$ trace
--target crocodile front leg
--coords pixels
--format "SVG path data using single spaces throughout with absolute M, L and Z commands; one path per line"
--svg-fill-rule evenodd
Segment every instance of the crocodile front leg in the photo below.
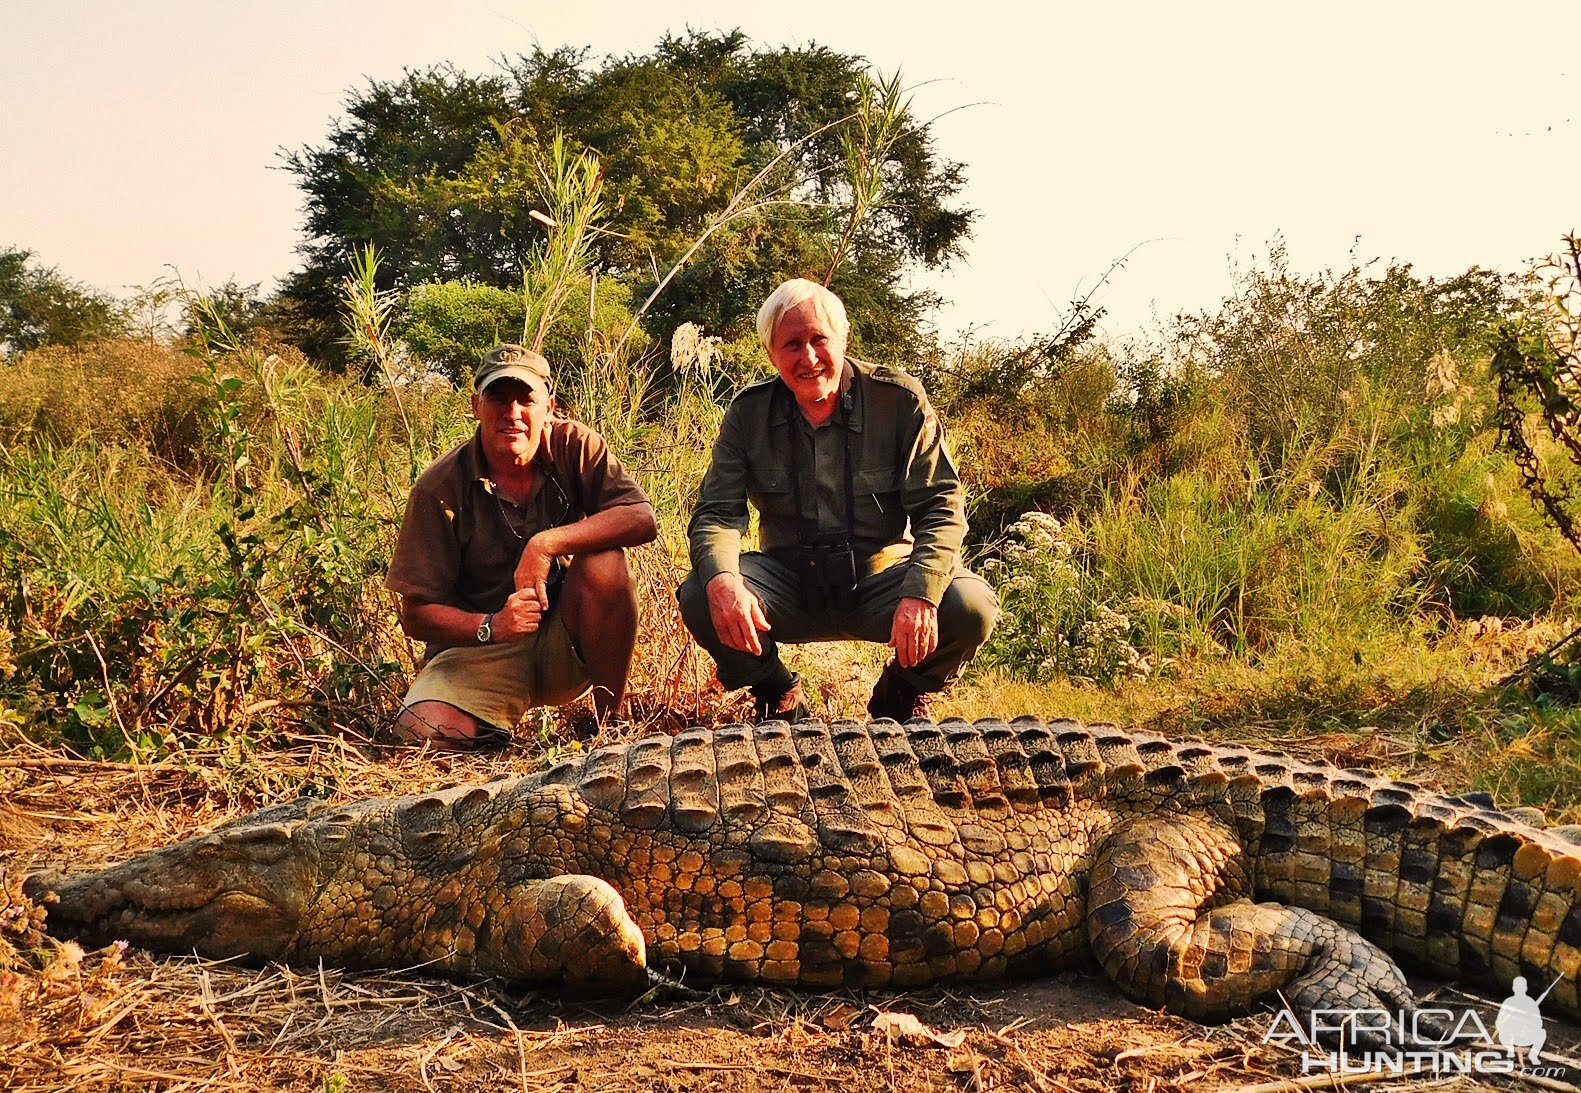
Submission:
M 524 885 L 500 910 L 484 917 L 469 970 L 528 982 L 562 982 L 574 991 L 592 994 L 636 993 L 649 985 L 644 939 L 618 892 L 605 881 L 589 875 L 564 875 Z
M 1106 973 L 1128 997 L 1201 1022 L 1217 1022 L 1245 1013 L 1283 993 L 1304 1023 L 1313 1009 L 1414 1011 L 1415 1000 L 1399 968 L 1381 949 L 1340 924 L 1301 908 L 1247 900 L 1252 888 L 1236 833 L 1222 821 L 1200 816 L 1140 817 L 1111 834 L 1100 847 L 1090 875 L 1087 924 L 1089 940 Z

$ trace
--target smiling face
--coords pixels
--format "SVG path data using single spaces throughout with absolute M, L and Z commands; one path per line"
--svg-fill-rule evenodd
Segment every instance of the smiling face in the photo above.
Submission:
M 527 466 L 537 453 L 552 406 L 552 398 L 545 389 L 512 377 L 504 377 L 491 382 L 482 391 L 472 394 L 473 417 L 479 422 L 483 447 L 492 470 L 499 474 L 512 466 Z
M 785 311 L 779 319 L 768 347 L 769 356 L 782 380 L 792 392 L 803 412 L 815 421 L 825 419 L 832 413 L 839 388 L 846 346 L 846 338 L 827 316 L 816 299 L 808 299 Z

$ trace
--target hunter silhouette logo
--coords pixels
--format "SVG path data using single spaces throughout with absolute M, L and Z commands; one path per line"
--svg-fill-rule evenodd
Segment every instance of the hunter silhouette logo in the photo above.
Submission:
M 1546 1041 L 1546 1033 L 1539 1007 L 1542 1001 L 1552 989 L 1553 984 L 1534 1000 L 1527 993 L 1527 979 L 1517 976 L 1512 983 L 1513 994 L 1502 1003 L 1495 1020 L 1495 1029 L 1499 1043 L 1514 1053 L 1523 1048 L 1529 1048 L 1529 1061 L 1534 1066 L 1541 1064 L 1540 1050 Z

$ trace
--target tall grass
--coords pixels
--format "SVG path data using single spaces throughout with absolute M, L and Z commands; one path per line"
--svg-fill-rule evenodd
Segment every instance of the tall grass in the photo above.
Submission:
M 412 476 L 412 460 L 389 400 L 379 390 L 326 375 L 304 361 L 248 350 L 222 356 L 203 351 L 166 359 L 161 416 L 179 411 L 194 423 L 190 448 L 170 450 L 98 425 L 118 420 L 121 398 L 159 402 L 159 394 L 136 384 L 105 386 L 89 414 L 60 413 L 46 430 L 8 440 L 1 450 L 0 579 L 10 591 L 6 623 L 13 671 L 0 691 L 13 719 L 92 751 L 164 747 L 188 733 L 244 739 L 313 727 L 367 730 L 391 708 L 393 679 L 411 665 L 379 581 Z M 464 420 L 453 393 L 440 391 L 409 405 L 413 437 L 428 459 L 453 443 Z M 36 353 L 9 367 L 1 396 L 33 388 L 54 359 Z M 126 350 L 109 343 L 100 350 L 113 361 Z
M 943 401 L 977 499 L 973 509 L 982 563 L 999 577 L 1008 612 L 981 662 L 1013 677 L 1047 682 L 1096 667 L 1098 684 L 1154 673 L 1183 679 L 1226 659 L 1251 666 L 1287 660 L 1293 647 L 1349 661 L 1425 649 L 1463 620 L 1488 615 L 1529 618 L 1566 610 L 1581 575 L 1581 565 L 1520 495 L 1517 470 L 1497 445 L 1489 361 L 1491 337 L 1516 302 L 1497 279 L 1476 272 L 1444 282 L 1416 279 L 1405 267 L 1303 277 L 1290 273 L 1277 249 L 1267 269 L 1250 272 L 1218 311 L 1182 319 L 1162 344 L 1067 343 L 972 347 L 944 366 Z M 1033 543 L 1023 511 L 1049 512 L 1061 527 L 1053 543 Z M 1036 367 L 1014 383 L 978 383 L 1029 360 Z

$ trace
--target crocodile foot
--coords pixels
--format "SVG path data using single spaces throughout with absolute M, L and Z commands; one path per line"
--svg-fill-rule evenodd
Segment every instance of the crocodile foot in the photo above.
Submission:
M 523 885 L 500 917 L 486 952 L 480 945 L 474 969 L 528 982 L 563 982 L 572 992 L 599 995 L 637 994 L 647 990 L 650 981 L 643 935 L 629 914 L 619 893 L 604 880 L 589 875 L 569 874 Z

